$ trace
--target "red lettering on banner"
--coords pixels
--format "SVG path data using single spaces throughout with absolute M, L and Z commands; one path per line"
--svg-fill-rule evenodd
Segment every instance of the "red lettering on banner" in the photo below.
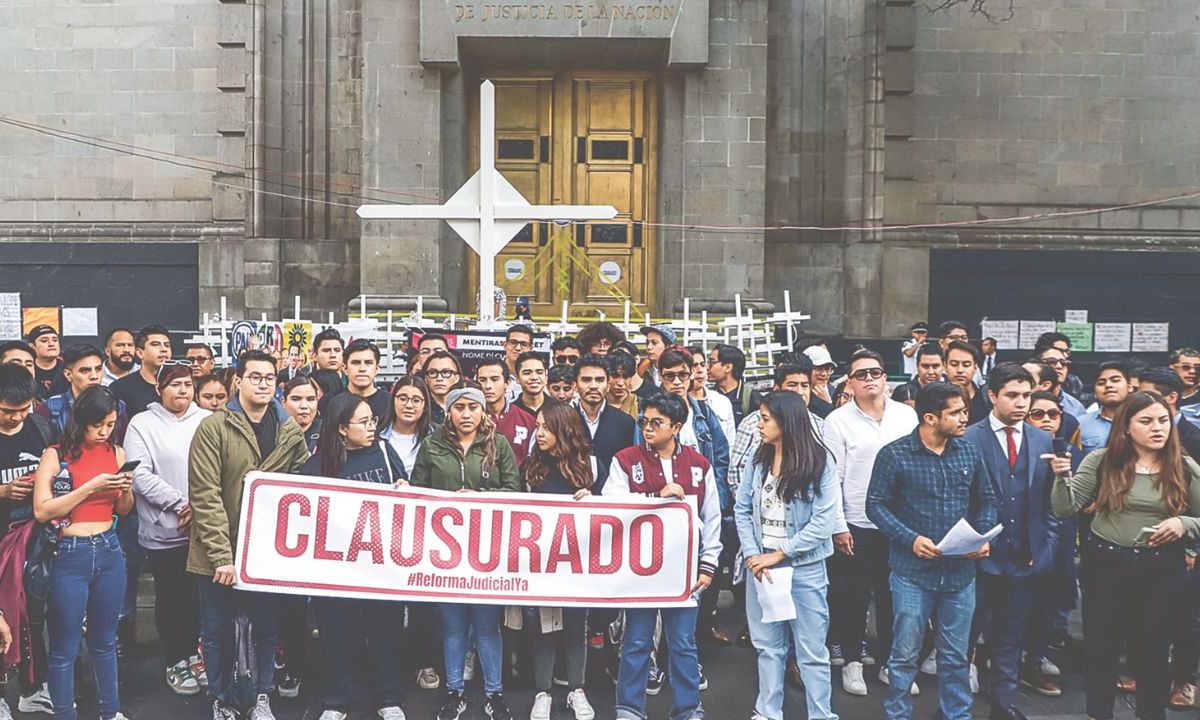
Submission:
M 415 506 L 413 524 L 413 546 L 411 554 L 404 556 L 402 546 L 405 505 L 398 504 L 393 507 L 393 516 L 391 536 L 391 548 L 390 555 L 393 562 L 402 567 L 413 567 L 423 558 L 424 548 L 424 531 L 426 512 L 426 507 L 422 505 Z
M 330 497 L 324 496 L 318 499 L 316 521 L 317 525 L 314 552 L 314 558 L 320 560 L 330 560 L 341 561 L 345 558 L 341 551 L 332 551 L 327 549 L 327 536 L 329 516 Z
M 615 574 L 621 566 L 621 556 L 620 549 L 623 544 L 623 525 L 617 517 L 609 515 L 598 515 L 591 516 L 590 526 L 589 573 L 603 575 Z M 600 552 L 605 547 L 602 543 L 601 527 L 608 526 L 612 532 L 611 544 L 607 545 L 610 552 L 610 563 L 601 563 Z
M 661 570 L 663 562 L 662 544 L 664 539 L 664 530 L 661 518 L 651 515 L 644 515 L 636 518 L 632 523 L 630 529 L 629 559 L 631 568 L 635 574 L 642 576 L 649 576 L 657 573 Z M 651 562 L 647 565 L 642 565 L 642 530 L 644 525 L 650 525 L 651 541 Z
M 293 505 L 298 506 L 300 517 L 309 517 L 311 510 L 311 506 L 307 497 L 297 493 L 289 493 L 280 499 L 276 526 L 275 547 L 278 554 L 287 558 L 294 558 L 303 555 L 307 549 L 309 536 L 305 533 L 297 533 L 295 546 L 287 546 L 290 512 Z
M 582 574 L 582 567 L 574 516 L 566 513 L 560 513 L 556 524 L 550 550 L 548 554 L 545 572 L 550 573 L 556 572 L 558 563 L 566 561 L 574 574 Z M 561 549 L 565 540 L 566 550 Z
M 539 572 L 540 564 L 540 551 L 537 544 L 537 539 L 541 534 L 542 525 L 540 516 L 533 512 L 519 511 L 512 511 L 511 516 L 509 538 L 509 547 L 508 570 L 511 574 L 519 571 L 520 560 L 519 556 L 522 549 L 527 550 L 529 554 L 531 571 Z M 524 525 L 529 525 L 530 531 L 527 535 L 521 530 Z
M 446 554 L 436 551 L 431 552 L 430 557 L 432 564 L 439 569 L 449 569 L 457 566 L 461 560 L 462 551 L 459 543 L 446 528 L 444 522 L 447 517 L 452 518 L 455 524 L 461 526 L 463 522 L 463 514 L 455 507 L 439 507 L 434 510 L 431 517 L 431 524 L 435 536 L 444 543 L 448 552 Z
M 383 553 L 378 502 L 370 501 L 364 501 L 361 505 L 354 532 L 346 556 L 347 562 L 356 562 L 360 553 L 365 550 L 370 552 L 373 564 L 383 565 Z
M 470 509 L 469 514 L 468 526 L 470 533 L 468 544 L 468 562 L 473 569 L 480 572 L 494 572 L 498 566 L 501 558 L 501 544 L 504 510 L 495 510 L 491 512 L 492 518 L 489 544 L 489 556 L 485 561 L 479 558 L 482 528 L 482 509 Z

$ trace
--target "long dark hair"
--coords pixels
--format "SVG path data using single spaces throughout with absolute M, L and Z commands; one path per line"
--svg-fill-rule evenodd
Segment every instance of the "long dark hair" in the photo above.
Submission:
M 798 496 L 805 501 L 810 501 L 820 493 L 820 479 L 826 468 L 827 460 L 827 450 L 815 434 L 809 413 L 801 396 L 793 392 L 779 391 L 767 395 L 760 407 L 766 409 L 780 428 L 782 436 L 781 445 L 783 457 L 777 491 L 777 496 L 786 503 Z M 755 463 L 764 466 L 768 471 L 773 467 L 775 446 L 764 442 L 755 455 Z
M 1125 501 L 1134 481 L 1137 452 L 1128 432 L 1133 418 L 1147 408 L 1157 405 L 1169 414 L 1170 410 L 1162 395 L 1150 392 L 1137 392 L 1130 395 L 1119 407 L 1113 419 L 1109 442 L 1099 467 L 1099 488 L 1096 504 L 1098 508 L 1112 512 L 1121 512 L 1125 507 Z M 1164 448 L 1158 451 L 1159 471 L 1157 477 L 1157 484 L 1170 515 L 1179 515 L 1189 509 L 1188 479 L 1184 470 L 1177 430 L 1172 423 Z
M 555 452 L 546 452 L 536 447 L 526 463 L 525 468 L 526 481 L 530 487 L 537 487 L 543 484 L 552 468 L 556 468 L 576 489 L 589 489 L 594 482 L 590 459 L 591 455 L 591 446 L 585 434 L 583 423 L 578 411 L 568 405 L 555 401 L 547 401 L 539 412 L 548 430 L 557 438 Z
M 106 387 L 97 385 L 85 389 L 74 401 L 71 412 L 65 427 L 63 437 L 60 445 L 63 457 L 69 461 L 74 461 L 80 458 L 85 440 L 86 429 L 90 426 L 103 423 L 109 415 L 117 413 L 119 406 L 118 398 Z M 115 432 L 109 435 L 106 442 L 110 447 L 116 448 Z
M 390 392 L 390 403 L 385 417 L 381 423 L 381 427 L 392 428 L 397 418 L 395 407 L 395 399 L 399 390 L 405 387 L 412 387 L 417 389 L 421 394 L 424 400 L 424 408 L 417 425 L 417 438 L 422 439 L 429 434 L 432 423 L 431 417 L 434 401 L 426 383 L 421 377 L 407 375 L 399 378 L 393 385 Z
M 343 392 L 333 397 L 326 408 L 324 429 L 318 442 L 316 457 L 318 457 L 321 474 L 326 477 L 337 477 L 347 461 L 347 450 L 345 441 L 339 429 L 348 425 L 361 404 L 366 404 L 366 400 L 360 396 L 349 392 Z

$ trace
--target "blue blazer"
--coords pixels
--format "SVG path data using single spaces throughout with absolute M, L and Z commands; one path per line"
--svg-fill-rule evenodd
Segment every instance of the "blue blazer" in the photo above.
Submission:
M 1028 453 L 1028 471 L 1025 479 L 1028 484 L 1028 516 L 1026 520 L 1029 532 L 1030 552 L 1033 562 L 1032 567 L 1010 557 L 1011 547 L 1006 540 L 1007 529 L 993 542 L 989 557 L 980 561 L 980 569 L 987 574 L 1020 577 L 1052 573 L 1060 535 L 1058 531 L 1059 521 L 1052 511 L 1050 497 L 1054 476 L 1047 461 L 1041 459 L 1040 455 L 1053 453 L 1052 435 L 1027 423 L 1023 428 L 1024 451 Z M 1003 506 L 1005 499 L 1000 478 L 1009 473 L 1008 458 L 992 431 L 989 417 L 967 428 L 963 439 L 974 444 L 982 455 L 999 504 Z

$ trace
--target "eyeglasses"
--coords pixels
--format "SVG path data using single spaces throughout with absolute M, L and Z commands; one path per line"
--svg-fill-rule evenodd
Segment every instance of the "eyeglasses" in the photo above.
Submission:
M 946 337 L 946 339 L 951 341 L 968 342 L 970 338 L 965 334 L 951 334 Z
M 554 363 L 560 365 L 572 365 L 576 364 L 580 356 L 565 354 L 554 356 Z
M 425 400 L 420 396 L 394 395 L 394 401 L 399 404 L 404 405 L 418 406 L 424 404 Z
M 347 425 L 360 425 L 367 429 L 378 427 L 378 418 L 373 417 L 366 420 L 360 421 L 352 421 L 347 423 Z
M 1041 362 L 1042 362 L 1052 367 L 1069 367 L 1072 363 L 1070 360 L 1057 358 L 1041 358 Z
M 273 374 L 266 374 L 266 375 L 255 373 L 253 374 L 246 375 L 244 379 L 253 385 L 260 386 L 269 386 L 275 384 L 277 377 Z
M 528 350 L 532 348 L 532 343 L 528 341 L 521 341 L 513 339 L 506 340 L 506 345 L 507 345 L 516 349 L 524 350 Z
M 1040 420 L 1044 418 L 1048 418 L 1052 420 L 1057 420 L 1061 417 L 1062 413 L 1059 409 L 1035 409 L 1028 412 L 1029 417 L 1036 420 Z
M 871 379 L 879 379 L 885 374 L 882 368 L 875 367 L 873 368 L 865 368 L 857 370 L 850 374 L 851 378 L 857 381 L 865 381 L 868 377 Z
M 662 372 L 661 376 L 665 381 L 673 383 L 688 381 L 692 376 L 691 371 L 680 371 L 678 372 Z
M 655 418 L 649 418 L 645 416 L 639 416 L 637 420 L 639 427 L 646 428 L 648 427 L 655 430 L 670 426 L 669 420 L 657 417 Z
M 194 362 L 190 359 L 185 358 L 183 359 L 168 359 L 164 361 L 156 374 L 156 377 L 161 377 L 162 373 L 169 367 L 174 366 L 184 366 L 191 367 Z
M 452 369 L 444 369 L 442 370 L 425 370 L 424 374 L 427 378 L 434 379 L 447 379 L 459 375 L 459 371 Z

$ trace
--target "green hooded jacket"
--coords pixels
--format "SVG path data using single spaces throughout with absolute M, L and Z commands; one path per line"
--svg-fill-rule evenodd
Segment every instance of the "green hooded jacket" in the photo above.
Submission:
M 465 488 L 480 491 L 521 492 L 524 488 L 514 453 L 508 441 L 500 433 L 495 433 L 495 466 L 485 476 L 481 469 L 484 453 L 481 440 L 477 437 L 468 452 L 464 463 L 442 426 L 424 441 L 419 449 L 410 478 L 411 485 L 449 491 L 457 491 Z

